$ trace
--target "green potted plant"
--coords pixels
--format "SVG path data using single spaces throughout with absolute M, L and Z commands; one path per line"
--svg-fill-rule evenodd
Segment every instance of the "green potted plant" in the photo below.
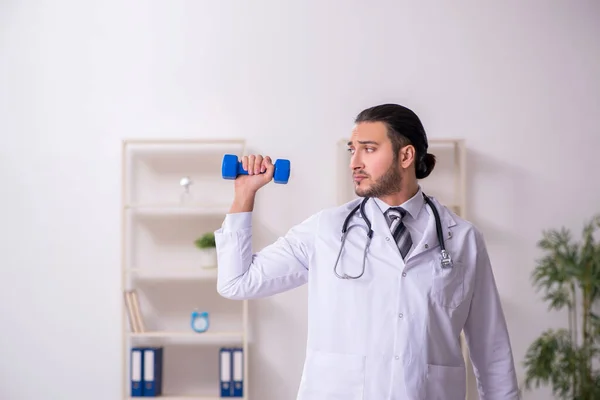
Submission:
M 216 248 L 215 237 L 213 232 L 207 232 L 200 237 L 196 239 L 194 243 L 196 247 L 200 250 L 200 259 L 199 263 L 202 268 L 215 268 L 217 265 L 217 261 Z
M 574 241 L 570 231 L 566 229 L 543 231 L 543 237 L 537 244 L 544 252 L 544 256 L 539 260 L 532 274 L 532 279 L 537 290 L 544 292 L 544 300 L 548 301 L 550 310 L 568 310 L 568 327 L 563 329 L 548 329 L 530 345 L 525 355 L 524 366 L 526 371 L 525 382 L 525 389 L 530 390 L 532 386 L 549 385 L 555 396 L 561 399 L 583 400 L 600 399 L 600 371 L 598 367 L 600 359 L 600 313 L 594 311 L 600 296 L 600 243 L 593 237 L 600 228 L 600 214 L 584 225 L 581 241 Z

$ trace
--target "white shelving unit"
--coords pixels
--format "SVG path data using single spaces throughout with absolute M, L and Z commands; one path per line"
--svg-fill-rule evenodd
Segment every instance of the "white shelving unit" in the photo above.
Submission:
M 122 291 L 136 290 L 144 326 L 144 332 L 134 332 L 129 321 L 126 305 L 122 300 L 122 335 L 123 399 L 131 399 L 130 351 L 133 346 L 163 346 L 162 400 L 220 400 L 219 353 L 221 347 L 243 348 L 243 370 L 244 396 L 237 399 L 248 400 L 248 301 L 232 301 L 219 296 L 216 290 L 217 268 L 204 268 L 199 265 L 200 255 L 193 242 L 205 233 L 213 232 L 220 227 L 233 199 L 233 182 L 221 178 L 221 164 L 224 153 L 244 155 L 246 150 L 244 140 L 125 140 L 122 149 Z M 202 333 L 195 332 L 191 326 L 191 313 L 195 310 L 209 312 L 209 329 Z M 184 176 L 192 180 L 188 196 L 180 182 Z
M 428 195 L 436 198 L 461 217 L 467 219 L 466 180 L 466 148 L 464 139 L 429 139 L 429 147 L 428 152 L 436 156 L 436 165 L 430 176 L 419 182 L 424 192 Z M 355 198 L 354 187 L 349 167 L 350 155 L 347 150 L 347 139 L 340 139 L 337 144 L 338 174 L 338 200 L 338 204 L 343 204 Z M 473 399 L 476 393 L 471 393 L 469 389 L 474 387 L 475 378 L 473 374 L 468 349 L 463 335 L 461 335 L 462 346 L 467 372 L 467 400 Z

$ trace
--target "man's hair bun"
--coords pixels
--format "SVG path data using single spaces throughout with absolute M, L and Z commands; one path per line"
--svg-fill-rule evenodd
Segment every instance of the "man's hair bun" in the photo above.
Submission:
M 436 163 L 436 157 L 432 154 L 426 153 L 422 158 L 416 165 L 416 178 L 421 179 L 426 178 L 433 170 Z

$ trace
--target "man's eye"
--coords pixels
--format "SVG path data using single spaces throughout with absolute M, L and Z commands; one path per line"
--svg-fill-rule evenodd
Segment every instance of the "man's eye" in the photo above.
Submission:
M 347 149 L 348 152 L 352 154 L 354 153 L 354 149 L 348 148 L 350 149 Z
M 369 147 L 367 147 L 366 150 L 367 152 L 371 152 L 375 151 L 375 148 Z

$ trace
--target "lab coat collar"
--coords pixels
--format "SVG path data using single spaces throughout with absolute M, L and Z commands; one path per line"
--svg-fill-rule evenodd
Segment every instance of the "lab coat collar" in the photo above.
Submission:
M 433 212 L 423 198 L 420 189 L 418 194 L 423 202 L 419 212 L 427 212 L 429 216 L 427 226 L 421 241 L 415 244 L 415 248 L 411 251 L 407 260 L 416 256 L 423 252 L 435 248 L 439 245 Z M 390 235 L 390 229 L 384 214 L 378 203 L 372 198 L 365 204 L 365 211 L 372 225 L 372 229 L 376 235 L 380 235 L 386 237 Z M 455 226 L 456 222 L 450 212 L 433 197 L 430 198 L 437 209 L 439 214 L 442 227 L 443 235 L 446 240 L 449 238 L 451 228 Z
M 440 244 L 438 238 L 435 222 L 435 217 L 433 212 L 430 207 L 426 205 L 425 208 L 429 215 L 428 223 L 421 241 L 420 241 L 409 255 L 409 258 L 415 257 L 424 252 L 439 247 Z M 456 221 L 446 207 L 444 207 L 436 198 L 429 196 L 432 202 L 438 211 L 442 229 L 442 235 L 445 241 L 451 239 L 452 235 L 451 230 L 456 225 Z
M 366 204 L 365 211 L 372 224 L 372 229 L 382 234 L 389 233 L 389 226 L 385 218 L 384 214 L 390 206 L 379 199 L 375 198 L 371 198 Z M 420 212 L 427 212 L 431 218 L 429 224 L 433 227 L 435 233 L 435 221 L 433 212 L 425 202 L 421 188 L 418 193 L 402 205 L 403 209 L 406 205 L 407 210 L 415 219 Z M 440 216 L 443 228 L 449 228 L 457 224 L 449 211 L 434 197 L 429 196 L 436 207 Z M 352 209 L 365 199 L 360 197 L 350 204 Z
M 450 211 L 434 197 L 428 196 L 438 211 L 441 220 L 442 228 L 448 228 L 452 227 L 456 225 L 456 221 Z M 424 209 L 429 213 L 431 222 L 433 227 L 435 228 L 435 220 L 433 212 L 429 206 L 425 205 Z

